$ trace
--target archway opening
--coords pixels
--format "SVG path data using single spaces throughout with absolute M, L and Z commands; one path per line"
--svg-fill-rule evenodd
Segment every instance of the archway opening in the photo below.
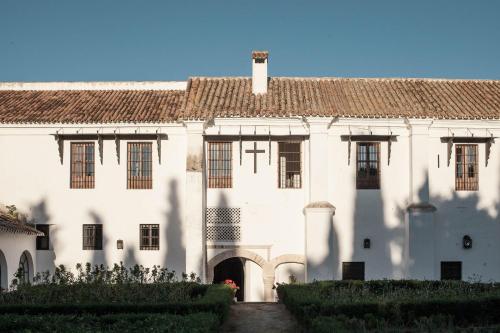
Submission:
M 8 279 L 7 264 L 6 259 L 2 251 L 0 249 L 0 292 L 1 292 L 8 289 Z
M 238 301 L 244 301 L 244 264 L 242 259 L 238 257 L 234 257 L 222 261 L 214 267 L 214 273 L 213 284 L 222 283 L 228 279 L 233 280 L 239 288 L 236 293 L 236 297 Z
M 18 270 L 20 282 L 28 283 L 32 280 L 33 274 L 33 263 L 32 258 L 29 252 L 28 251 L 24 251 L 21 256 L 19 262 L 19 272 Z

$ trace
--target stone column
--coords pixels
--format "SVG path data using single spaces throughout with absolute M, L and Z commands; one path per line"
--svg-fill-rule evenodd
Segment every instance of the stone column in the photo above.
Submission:
M 266 275 L 263 277 L 264 289 L 264 298 L 266 302 L 273 302 L 275 301 L 274 294 L 274 290 L 273 288 L 275 280 L 274 274 L 272 275 Z
M 204 262 L 205 260 L 205 241 L 203 237 L 204 203 L 204 188 L 203 173 L 204 157 L 203 141 L 204 121 L 185 121 L 187 144 L 186 163 L 186 172 L 185 219 L 185 224 L 186 228 L 185 232 L 186 256 L 186 273 L 194 272 L 205 282 Z
M 333 254 L 333 241 L 331 236 L 333 232 L 333 222 L 332 217 L 335 211 L 335 207 L 328 201 L 328 176 L 330 171 L 328 163 L 328 128 L 332 121 L 332 118 L 317 117 L 310 117 L 306 119 L 309 126 L 309 189 L 309 204 L 304 208 L 305 220 L 305 274 L 306 282 L 317 280 L 321 280 L 332 279 L 334 270 L 333 262 L 330 262 Z

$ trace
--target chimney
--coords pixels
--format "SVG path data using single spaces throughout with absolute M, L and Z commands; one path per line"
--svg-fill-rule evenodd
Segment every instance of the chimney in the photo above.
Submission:
M 267 93 L 267 86 L 268 80 L 267 73 L 268 55 L 268 51 L 252 51 L 252 94 L 263 94 Z

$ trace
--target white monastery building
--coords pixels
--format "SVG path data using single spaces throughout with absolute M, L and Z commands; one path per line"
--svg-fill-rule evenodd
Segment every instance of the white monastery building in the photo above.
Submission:
M 268 52 L 252 52 L 252 77 L 192 77 L 186 82 L 102 82 L 0 83 L 0 204 L 14 205 L 27 222 L 6 212 L 0 215 L 0 286 L 6 290 L 20 265 L 27 279 L 62 264 L 73 269 L 77 263 L 161 266 L 180 272 L 194 272 L 207 284 L 233 278 L 241 288 L 237 298 L 247 301 L 274 300 L 274 283 L 331 279 L 454 279 L 500 282 L 500 81 L 481 80 L 314 78 L 268 77 Z

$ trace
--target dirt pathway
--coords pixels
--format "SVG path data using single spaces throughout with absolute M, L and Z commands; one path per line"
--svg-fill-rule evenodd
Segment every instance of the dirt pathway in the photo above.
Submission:
M 302 332 L 296 321 L 286 309 L 283 304 L 271 303 L 239 303 L 231 306 L 230 312 L 221 332 L 246 332 L 257 333 L 266 332 L 273 333 L 277 332 L 281 333 L 298 332 Z

